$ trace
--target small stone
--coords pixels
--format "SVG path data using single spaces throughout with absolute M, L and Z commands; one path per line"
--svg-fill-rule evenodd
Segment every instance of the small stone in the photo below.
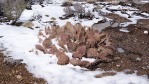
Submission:
M 136 61 L 141 61 L 141 58 L 136 58 Z
M 131 70 L 127 70 L 123 72 L 126 74 L 131 74 L 135 73 L 135 72 Z
M 120 67 L 120 65 L 115 65 L 118 67 Z
M 1 39 L 3 36 L 0 36 Z
M 101 78 L 107 76 L 113 76 L 117 74 L 114 72 L 106 72 L 101 74 L 95 75 L 95 78 Z
M 23 80 L 22 76 L 21 75 L 17 75 L 16 77 L 19 81 Z
M 144 31 L 144 34 L 148 34 L 148 31 Z
M 120 60 L 120 57 L 114 57 L 114 59 L 115 61 Z
M 41 28 L 38 26 L 34 27 L 37 28 Z
M 121 48 L 117 48 L 117 51 L 121 53 L 123 53 L 125 51 Z
M 29 21 L 29 22 L 22 23 L 24 24 L 22 26 L 30 28 L 31 28 L 35 25 L 33 23 Z

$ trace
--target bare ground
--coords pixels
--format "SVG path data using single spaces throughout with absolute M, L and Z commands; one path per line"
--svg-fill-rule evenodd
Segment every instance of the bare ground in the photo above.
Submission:
M 32 77 L 34 76 L 26 70 L 28 69 L 25 68 L 26 65 L 24 64 L 20 64 L 16 66 L 12 66 L 11 64 L 8 64 L 3 61 L 4 60 L 4 56 L 1 52 L 0 55 L 0 84 L 44 84 L 46 83 L 43 79 L 39 78 Z
M 128 33 L 124 32 L 120 32 L 119 29 L 121 28 L 107 28 L 103 31 L 108 33 L 115 48 L 114 61 L 109 63 L 102 63 L 97 66 L 101 68 L 101 69 L 109 71 L 109 70 L 122 71 L 127 70 L 126 73 L 134 73 L 136 70 L 138 75 L 149 75 L 149 34 L 144 34 L 144 31 L 149 31 L 149 29 L 142 28 L 138 28 L 134 26 L 132 26 L 127 28 L 130 32 Z

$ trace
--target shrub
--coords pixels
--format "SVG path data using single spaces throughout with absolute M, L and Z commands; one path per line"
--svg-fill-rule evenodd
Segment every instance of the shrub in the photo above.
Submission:
M 62 4 L 62 6 L 72 6 L 73 4 L 72 5 L 73 0 L 65 0 Z
M 64 8 L 64 12 L 67 14 L 64 15 L 66 19 L 67 19 L 74 16 L 75 17 L 79 18 L 80 19 L 87 19 L 92 20 L 94 15 L 93 14 L 90 10 L 86 11 L 85 8 L 86 7 L 84 7 L 79 3 L 77 3 L 72 6 L 74 7 L 69 6 Z M 74 9 L 73 10 L 73 8 L 74 8 Z
M 80 3 L 77 3 L 73 5 L 76 12 L 76 13 L 81 14 L 85 13 L 85 10 Z
M 46 0 L 44 1 L 48 4 L 52 4 L 53 2 L 53 0 Z
M 56 18 L 55 17 L 51 17 L 51 21 L 52 19 L 51 24 L 52 26 L 56 26 L 56 20 L 55 22 Z
M 34 13 L 31 20 L 33 21 L 38 20 L 36 21 L 41 21 L 42 17 L 42 15 L 38 12 L 36 13 Z
M 51 20 L 54 21 L 57 19 L 55 17 L 51 17 Z
M 6 16 L 8 20 L 13 20 L 14 22 L 18 20 L 18 19 L 21 15 L 23 11 L 26 7 L 27 3 L 25 0 L 1 0 L 1 2 L 0 2 L 2 5 L 2 7 L 1 7 L 3 11 L 5 18 Z
M 74 15 L 75 11 L 76 10 L 74 10 L 69 6 L 65 8 L 64 7 L 64 11 L 67 15 L 68 16 Z

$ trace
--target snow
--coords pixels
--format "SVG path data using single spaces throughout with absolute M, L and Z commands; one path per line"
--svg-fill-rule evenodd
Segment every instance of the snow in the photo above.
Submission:
M 34 5 L 32 6 L 32 10 L 25 10 L 21 16 L 19 20 L 20 21 L 25 21 L 29 20 L 34 16 L 39 14 L 42 15 L 42 18 L 40 22 L 38 23 L 41 23 L 46 26 L 46 25 L 50 25 L 48 24 L 43 23 L 46 22 L 51 21 L 52 16 L 53 17 L 57 19 L 54 21 L 56 21 L 58 25 L 62 26 L 67 22 L 71 22 L 73 24 L 80 23 L 84 26 L 91 26 L 95 23 L 96 23 L 104 18 L 100 16 L 99 17 L 98 15 L 99 19 L 95 19 L 95 18 L 92 20 L 87 20 L 81 19 L 83 20 L 74 21 L 75 19 L 74 17 L 64 20 L 60 20 L 59 17 L 61 17 L 65 14 L 63 10 L 65 8 L 60 6 L 62 4 L 45 4 L 47 5 L 43 5 L 46 7 L 42 7 L 39 5 Z M 89 4 L 85 6 L 87 6 L 89 7 L 85 9 L 87 10 L 91 10 L 93 7 L 93 5 Z M 95 14 L 97 18 L 97 14 L 95 12 Z M 49 15 L 49 17 L 46 17 L 46 15 Z M 36 20 L 35 22 L 37 23 Z M 39 26 L 41 27 L 40 24 Z
M 27 69 L 37 77 L 43 78 L 50 84 L 62 84 L 60 83 L 67 84 L 77 84 L 75 83 L 84 84 L 100 84 L 98 83 L 105 84 L 128 84 L 132 83 L 137 84 L 147 84 L 149 83 L 148 79 L 144 76 L 136 76 L 136 74 L 128 75 L 124 74 L 123 72 L 119 72 L 118 74 L 114 76 L 110 76 L 101 78 L 94 78 L 95 75 L 101 73 L 105 71 L 88 71 L 85 69 L 83 69 L 78 66 L 73 66 L 69 64 L 65 66 L 61 66 L 56 64 L 57 59 L 56 56 L 51 55 L 47 54 L 44 54 L 38 51 L 38 55 L 34 52 L 28 52 L 31 51 L 33 49 L 35 52 L 35 44 L 38 43 L 37 32 L 39 31 L 29 29 L 27 28 L 23 28 L 7 25 L 0 25 L 0 36 L 4 36 L 4 37 L 0 39 L 0 41 L 7 50 L 5 52 L 6 55 L 11 56 L 15 59 L 23 59 L 23 63 L 27 64 Z
M 95 78 L 94 76 L 101 73 L 106 72 L 101 70 L 100 69 L 95 71 L 88 71 L 87 69 L 79 67 L 80 66 L 74 66 L 70 64 L 62 66 L 58 65 L 57 64 L 57 59 L 55 55 L 49 54 L 44 54 L 41 52 L 37 50 L 37 53 L 34 45 L 38 44 L 38 37 L 37 37 L 39 29 L 36 29 L 32 30 L 28 28 L 23 27 L 19 27 L 8 25 L 4 24 L 0 25 L 0 36 L 4 36 L 0 39 L 0 44 L 2 44 L 5 49 L 4 54 L 8 56 L 12 56 L 13 59 L 23 59 L 22 63 L 26 63 L 28 71 L 30 72 L 36 77 L 45 79 L 48 83 L 49 84 L 100 84 L 149 84 L 149 79 L 148 81 L 147 76 L 138 76 L 135 74 L 124 74 L 123 72 L 119 72 L 114 76 L 109 76 L 101 78 Z M 33 21 L 34 25 L 38 26 L 42 29 L 43 29 L 51 24 L 47 23 L 43 22 L 50 21 L 52 16 L 56 18 L 56 22 L 61 26 L 62 26 L 67 22 L 69 21 L 73 24 L 80 22 L 78 21 L 74 21 L 74 19 L 72 18 L 65 20 L 61 20 L 58 18 L 64 14 L 63 9 L 64 8 L 59 5 L 61 4 L 57 4 L 56 5 L 56 0 L 54 2 L 55 4 L 46 4 L 44 8 L 39 5 L 33 5 L 33 10 L 25 10 L 19 20 L 20 21 L 27 21 L 31 19 L 34 14 L 41 14 L 42 16 L 41 21 L 39 20 Z M 99 15 L 99 19 L 94 19 L 90 21 L 83 20 L 82 19 L 81 24 L 85 26 L 91 26 L 96 22 L 103 19 Z M 83 58 L 83 60 L 93 61 L 96 59 L 91 59 Z M 129 32 L 128 30 L 124 29 L 120 29 L 120 31 L 125 32 Z M 55 39 L 51 41 L 56 45 L 57 43 Z M 71 54 L 73 53 L 65 53 L 69 56 L 73 55 Z M 104 9 L 103 9 L 103 11 L 110 12 Z M 49 17 L 44 16 L 49 14 Z M 89 5 L 90 8 L 93 5 Z M 61 0 L 62 1 L 58 3 L 60 3 L 63 1 Z

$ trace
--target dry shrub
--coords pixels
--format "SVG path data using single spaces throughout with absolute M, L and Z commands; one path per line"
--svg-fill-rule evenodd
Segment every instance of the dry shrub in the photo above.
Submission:
M 4 14 L 5 18 L 6 16 L 8 20 L 13 20 L 12 24 L 16 22 L 19 18 L 21 15 L 23 11 L 26 7 L 28 2 L 27 0 L 0 0 L 1 5 L 0 3 L 1 6 L 2 4 L 2 10 Z
M 80 3 L 77 3 L 73 4 L 73 6 L 69 6 L 65 7 L 63 11 L 66 13 L 61 17 L 59 18 L 62 19 L 67 19 L 71 17 L 73 17 L 81 19 L 85 19 L 92 20 L 94 15 L 91 10 L 87 10 L 85 9 L 89 7 L 82 7 L 84 6 Z
M 75 66 L 79 66 L 89 68 L 94 67 L 102 61 L 108 62 L 107 61 L 111 58 L 108 58 L 113 56 L 113 47 L 110 41 L 108 34 L 99 32 L 100 31 L 95 30 L 92 28 L 87 28 L 85 29 L 81 24 L 77 24 L 73 25 L 69 22 L 67 24 L 60 28 L 59 26 L 53 26 L 50 28 L 45 29 L 45 33 L 50 36 L 48 37 L 50 38 L 46 38 L 42 43 L 43 46 L 37 46 L 36 44 L 36 48 L 41 51 L 44 51 L 44 53 L 56 54 L 58 60 L 57 64 L 64 65 L 69 63 L 74 65 Z M 51 39 L 56 38 L 59 46 L 61 47 L 61 50 L 59 49 L 54 45 L 52 45 L 51 40 Z M 82 57 L 87 58 L 94 58 L 95 60 L 94 62 L 84 61 L 82 61 Z M 69 57 L 63 52 L 70 52 L 72 53 L 72 57 L 69 62 Z M 40 30 L 39 33 L 41 35 L 43 35 Z

